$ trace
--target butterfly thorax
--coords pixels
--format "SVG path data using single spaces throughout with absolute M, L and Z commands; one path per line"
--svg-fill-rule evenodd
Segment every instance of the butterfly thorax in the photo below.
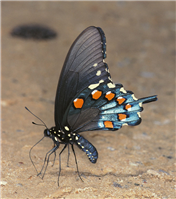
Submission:
M 44 135 L 47 137 L 51 138 L 54 142 L 55 143 L 59 142 L 60 140 L 61 142 L 66 144 L 67 143 L 73 144 L 75 140 L 78 140 L 78 138 L 76 134 L 77 133 L 66 132 L 62 131 L 62 130 L 56 128 L 56 127 L 52 127 L 49 129 L 45 129 L 44 131 Z

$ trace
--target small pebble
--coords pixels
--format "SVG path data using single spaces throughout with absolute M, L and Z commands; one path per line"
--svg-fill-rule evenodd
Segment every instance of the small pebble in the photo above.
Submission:
M 17 129 L 16 132 L 23 132 L 23 130 L 19 129 Z
M 122 188 L 122 186 L 116 182 L 113 182 L 114 187 L 117 187 Z
M 116 150 L 112 147 L 107 147 L 108 150 L 112 151 Z
M 133 148 L 137 150 L 140 150 L 142 148 L 139 146 L 134 146 Z
M 157 171 L 150 169 L 148 171 L 147 169 L 147 174 L 150 174 L 156 176 L 160 176 L 160 175 Z
M 6 181 L 2 181 L 0 182 L 2 186 L 3 184 L 4 186 L 8 183 Z
M 163 157 L 165 157 L 169 159 L 170 159 L 174 158 L 171 156 L 167 156 L 163 155 Z
M 127 58 L 125 58 L 121 61 L 117 63 L 117 66 L 120 67 L 128 66 L 131 62 L 131 60 L 130 59 L 126 57 Z
M 158 171 L 166 174 L 169 175 L 171 175 L 169 173 L 161 169 Z
M 143 71 L 142 73 L 141 71 L 141 76 L 147 78 L 152 78 L 154 75 L 154 73 L 150 72 Z
M 133 166 L 137 166 L 142 165 L 142 163 L 138 161 L 136 162 L 129 162 L 129 165 Z
M 23 185 L 20 183 L 16 184 L 16 186 L 18 186 L 22 187 Z
M 135 186 L 139 186 L 141 184 L 135 183 L 134 184 Z
M 154 121 L 154 124 L 157 125 L 165 125 L 170 123 L 171 121 L 168 119 L 165 120 L 161 122 L 162 121 Z

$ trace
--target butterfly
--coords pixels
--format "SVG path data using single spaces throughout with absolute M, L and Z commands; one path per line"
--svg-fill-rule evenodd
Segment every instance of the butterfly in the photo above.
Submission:
M 141 123 L 141 118 L 140 113 L 143 109 L 142 104 L 158 100 L 156 95 L 137 99 L 134 95 L 132 91 L 125 90 L 122 84 L 114 84 L 110 75 L 107 63 L 105 62 L 106 54 L 106 39 L 103 30 L 99 27 L 90 26 L 83 31 L 77 38 L 72 45 L 66 57 L 60 76 L 56 93 L 55 102 L 55 126 L 50 128 L 46 128 L 44 131 L 44 137 L 31 148 L 30 153 L 33 147 L 41 141 L 45 137 L 51 138 L 53 140 L 54 146 L 46 155 L 42 169 L 38 174 L 39 175 L 43 172 L 42 178 L 44 177 L 50 156 L 54 153 L 54 162 L 56 157 L 56 150 L 62 145 L 63 147 L 59 154 L 59 165 L 58 186 L 61 169 L 61 155 L 64 150 L 71 145 L 72 150 L 74 155 L 78 174 L 81 180 L 82 179 L 79 173 L 77 161 L 74 146 L 75 145 L 85 152 L 91 163 L 96 163 L 98 157 L 98 153 L 95 147 L 81 135 L 81 132 L 87 131 L 108 130 L 115 131 L 126 125 L 133 126 L 137 125 Z M 31 158 L 31 160 L 34 166 L 37 172 L 37 170 Z M 69 152 L 68 154 L 68 161 L 69 159 Z

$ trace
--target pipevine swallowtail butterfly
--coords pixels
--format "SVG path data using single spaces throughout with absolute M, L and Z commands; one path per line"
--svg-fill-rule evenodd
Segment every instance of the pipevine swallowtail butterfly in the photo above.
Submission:
M 77 38 L 72 45 L 68 53 L 64 64 L 61 73 L 56 93 L 55 104 L 55 126 L 49 129 L 41 119 L 46 128 L 44 131 L 44 137 L 31 148 L 30 153 L 30 158 L 37 172 L 37 170 L 31 158 L 31 149 L 45 137 L 51 138 L 54 143 L 54 147 L 48 152 L 46 154 L 43 166 L 38 175 L 40 174 L 44 177 L 49 160 L 50 155 L 54 153 L 54 162 L 56 155 L 56 150 L 62 145 L 64 146 L 59 154 L 59 165 L 58 186 L 59 184 L 59 178 L 61 170 L 61 154 L 70 144 L 74 155 L 78 174 L 81 180 L 82 180 L 78 170 L 78 166 L 73 144 L 77 145 L 82 151 L 86 153 L 91 163 L 96 163 L 98 157 L 98 153 L 95 147 L 87 140 L 83 136 L 79 134 L 84 131 L 107 130 L 115 131 L 126 125 L 133 126 L 140 124 L 141 120 L 140 112 L 143 110 L 142 104 L 158 100 L 156 95 L 138 99 L 134 96 L 133 92 L 125 90 L 122 84 L 114 84 L 111 79 L 108 66 L 105 62 L 106 54 L 106 40 L 105 35 L 102 29 L 98 27 L 90 26 L 83 31 Z M 68 154 L 68 160 L 69 158 L 69 152 Z

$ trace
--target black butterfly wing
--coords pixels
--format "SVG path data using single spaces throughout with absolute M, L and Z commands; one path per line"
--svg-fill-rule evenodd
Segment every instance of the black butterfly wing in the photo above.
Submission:
M 106 41 L 105 36 L 101 28 L 97 28 L 92 26 L 84 30 L 78 37 L 72 45 L 69 51 L 64 64 L 61 74 L 57 90 L 55 104 L 55 118 L 56 128 L 67 132 L 71 132 L 75 136 L 74 143 L 87 154 L 91 162 L 94 163 L 97 161 L 98 155 L 96 148 L 78 133 L 85 131 L 98 130 L 117 130 L 126 125 L 132 125 L 130 126 L 138 125 L 141 121 L 140 113 L 143 109 L 142 104 L 157 100 L 157 96 L 152 96 L 139 99 L 135 98 L 133 92 L 125 90 L 121 84 L 114 84 L 111 80 L 108 67 L 104 60 L 106 57 Z
M 105 36 L 101 28 L 89 27 L 80 34 L 71 47 L 63 67 L 57 90 L 55 106 L 55 117 L 56 125 L 65 131 L 78 132 L 94 130 L 117 130 L 125 125 L 132 125 L 130 126 L 138 125 L 141 121 L 140 113 L 143 109 L 142 104 L 157 100 L 157 96 L 152 96 L 139 99 L 135 98 L 133 92 L 125 90 L 121 84 L 114 84 L 111 80 L 108 67 L 104 60 L 106 56 L 106 41 Z
M 61 73 L 56 94 L 55 105 L 55 123 L 57 128 L 64 130 L 65 126 L 67 127 L 67 118 L 68 112 L 67 110 L 75 96 L 79 94 L 83 90 L 87 88 L 88 86 L 93 85 L 99 84 L 101 82 L 106 82 L 111 81 L 107 78 L 111 76 L 108 71 L 108 67 L 106 63 L 103 62 L 106 57 L 106 40 L 103 31 L 99 28 L 91 26 L 84 30 L 77 38 L 72 45 L 68 53 L 63 67 Z

